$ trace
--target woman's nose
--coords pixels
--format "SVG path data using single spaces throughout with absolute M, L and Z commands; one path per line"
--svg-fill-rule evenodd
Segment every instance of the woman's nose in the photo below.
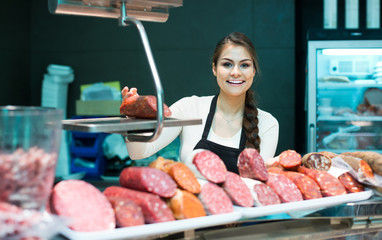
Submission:
M 240 68 L 238 67 L 240 66 L 234 66 L 231 72 L 231 75 L 234 76 L 240 76 L 241 72 Z

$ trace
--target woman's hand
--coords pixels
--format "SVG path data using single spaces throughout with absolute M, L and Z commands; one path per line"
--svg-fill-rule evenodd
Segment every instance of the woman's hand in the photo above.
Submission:
M 133 96 L 139 96 L 137 92 L 137 89 L 135 88 L 131 88 L 129 92 L 129 88 L 126 86 L 122 89 L 121 93 L 123 102 L 126 98 Z

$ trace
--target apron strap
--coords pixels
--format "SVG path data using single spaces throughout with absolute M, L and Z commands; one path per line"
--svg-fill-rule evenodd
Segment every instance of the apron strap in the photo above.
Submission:
M 217 100 L 218 95 L 215 95 L 212 100 L 210 107 L 210 109 L 209 113 L 207 117 L 206 124 L 203 132 L 202 139 L 208 140 L 207 139 L 211 125 L 212 125 L 213 118 L 216 110 L 216 106 Z

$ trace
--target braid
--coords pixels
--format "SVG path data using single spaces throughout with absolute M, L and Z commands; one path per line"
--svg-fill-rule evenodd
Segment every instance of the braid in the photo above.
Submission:
M 246 147 L 249 148 L 254 148 L 258 151 L 260 152 L 260 138 L 258 134 L 259 133 L 258 122 L 258 116 L 257 118 L 258 112 L 254 98 L 254 93 L 251 89 L 246 92 L 245 105 L 243 122 L 243 126 L 246 137 Z

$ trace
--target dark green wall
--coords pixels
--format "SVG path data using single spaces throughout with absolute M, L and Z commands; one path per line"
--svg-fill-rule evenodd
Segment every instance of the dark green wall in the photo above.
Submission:
M 211 58 L 216 42 L 231 31 L 239 31 L 248 35 L 253 41 L 258 52 L 262 77 L 256 80 L 255 90 L 259 96 L 259 108 L 272 113 L 280 122 L 280 135 L 278 151 L 295 148 L 295 0 L 242 0 L 238 1 L 224 0 L 207 1 L 203 0 L 183 0 L 183 7 L 171 9 L 169 20 L 165 23 L 157 23 L 143 22 L 150 41 L 164 89 L 166 103 L 170 105 L 181 97 L 191 95 L 209 95 L 217 93 L 217 86 L 211 71 Z M 141 94 L 154 94 L 154 84 L 138 33 L 135 27 L 119 27 L 116 19 L 105 19 L 79 16 L 51 15 L 47 8 L 47 0 L 34 0 L 32 4 L 21 5 L 7 1 L 0 11 L 2 37 L 0 41 L 1 59 L 1 90 L 0 105 L 11 104 L 40 105 L 42 79 L 48 65 L 52 63 L 72 66 L 75 72 L 75 80 L 69 87 L 68 117 L 75 115 L 75 101 L 80 98 L 80 85 L 90 83 L 112 81 L 120 81 L 122 85 L 138 88 Z M 12 13 L 17 11 L 17 16 Z

